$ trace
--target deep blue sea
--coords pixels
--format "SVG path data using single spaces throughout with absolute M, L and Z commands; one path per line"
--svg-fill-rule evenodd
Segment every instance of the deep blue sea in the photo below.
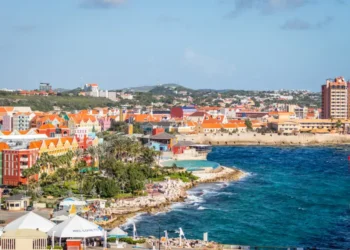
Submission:
M 208 232 L 209 239 L 228 244 L 258 246 L 286 246 L 334 248 L 343 249 L 350 248 L 350 169 L 348 159 L 350 152 L 350 147 L 346 146 L 336 147 L 243 147 L 214 147 L 212 152 L 208 156 L 209 161 L 217 162 L 224 166 L 235 166 L 249 173 L 249 177 L 237 182 L 232 182 L 227 185 L 221 183 L 203 184 L 189 191 L 189 196 L 185 203 L 177 203 L 173 205 L 171 211 L 154 215 L 141 215 L 135 219 L 136 224 L 139 235 L 151 235 L 158 236 L 158 231 L 168 230 L 173 238 L 179 236 L 174 232 L 181 226 L 187 238 L 202 238 L 204 232 Z M 125 225 L 128 229 L 130 234 L 130 225 Z

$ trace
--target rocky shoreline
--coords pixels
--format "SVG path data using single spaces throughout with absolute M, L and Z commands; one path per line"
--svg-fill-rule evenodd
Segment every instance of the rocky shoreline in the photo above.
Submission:
M 153 205 L 145 205 L 145 206 L 128 209 L 115 210 L 111 211 L 111 219 L 108 221 L 99 223 L 99 225 L 107 229 L 110 229 L 125 224 L 127 220 L 136 216 L 143 213 L 155 214 L 161 212 L 168 211 L 172 203 L 179 202 L 183 202 L 187 197 L 186 191 L 201 183 L 220 182 L 233 181 L 237 181 L 247 176 L 247 173 L 239 169 L 235 168 L 230 168 L 222 166 L 217 167 L 219 168 L 213 169 L 208 168 L 200 171 L 194 171 L 193 174 L 199 179 L 190 183 L 184 183 L 178 180 L 178 187 L 180 188 L 174 196 L 170 199 L 165 199 L 164 201 L 157 203 Z

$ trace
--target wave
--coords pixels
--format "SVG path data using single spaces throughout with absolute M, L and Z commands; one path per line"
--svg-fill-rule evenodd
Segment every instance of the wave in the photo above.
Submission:
M 200 197 L 193 195 L 188 195 L 186 201 L 186 203 L 191 203 L 189 204 L 198 203 L 203 203 L 204 201 L 204 199 Z
M 196 209 L 198 210 L 203 210 L 208 209 L 206 207 L 202 206 L 201 206 Z
M 136 214 L 136 216 L 126 219 L 128 220 L 123 224 L 121 226 L 122 229 L 125 230 L 132 228 L 134 223 L 136 224 L 138 222 L 142 220 L 142 215 L 146 214 L 147 213 L 144 212 Z

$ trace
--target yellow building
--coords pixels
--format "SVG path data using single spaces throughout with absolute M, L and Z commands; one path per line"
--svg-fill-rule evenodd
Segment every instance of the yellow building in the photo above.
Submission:
M 48 155 L 57 156 L 63 155 L 71 151 L 73 152 L 77 150 L 79 145 L 75 137 L 65 137 L 63 138 L 57 138 L 30 142 L 29 147 L 29 149 L 33 149 L 35 148 L 39 149 L 39 158 L 43 153 L 47 153 Z
M 55 157 L 66 154 L 70 151 L 74 152 L 78 149 L 79 145 L 75 137 L 64 137 L 62 138 L 57 138 L 38 141 L 34 141 L 30 142 L 29 147 L 29 149 L 38 149 L 39 157 L 39 159 L 42 155 L 42 154 L 46 153 L 51 156 L 55 156 Z M 48 165 L 42 168 L 42 172 L 51 173 L 55 170 L 53 166 Z
M 271 129 L 272 129 L 278 132 L 278 133 L 287 135 L 290 134 L 296 134 L 300 132 L 300 125 L 297 121 L 293 121 L 288 120 L 284 121 L 276 121 L 271 123 Z

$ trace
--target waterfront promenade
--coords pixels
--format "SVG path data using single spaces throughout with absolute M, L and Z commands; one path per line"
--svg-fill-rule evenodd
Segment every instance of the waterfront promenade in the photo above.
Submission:
M 219 133 L 198 134 L 192 135 L 178 135 L 177 138 L 180 141 L 191 141 L 194 143 L 202 144 L 221 145 L 266 145 L 301 145 L 299 146 L 308 145 L 331 145 L 346 144 L 350 144 L 350 135 L 336 134 L 310 134 L 288 135 L 279 135 L 275 133 L 270 133 L 262 134 L 253 132 L 241 133 L 231 133 L 233 134 L 217 132 Z

